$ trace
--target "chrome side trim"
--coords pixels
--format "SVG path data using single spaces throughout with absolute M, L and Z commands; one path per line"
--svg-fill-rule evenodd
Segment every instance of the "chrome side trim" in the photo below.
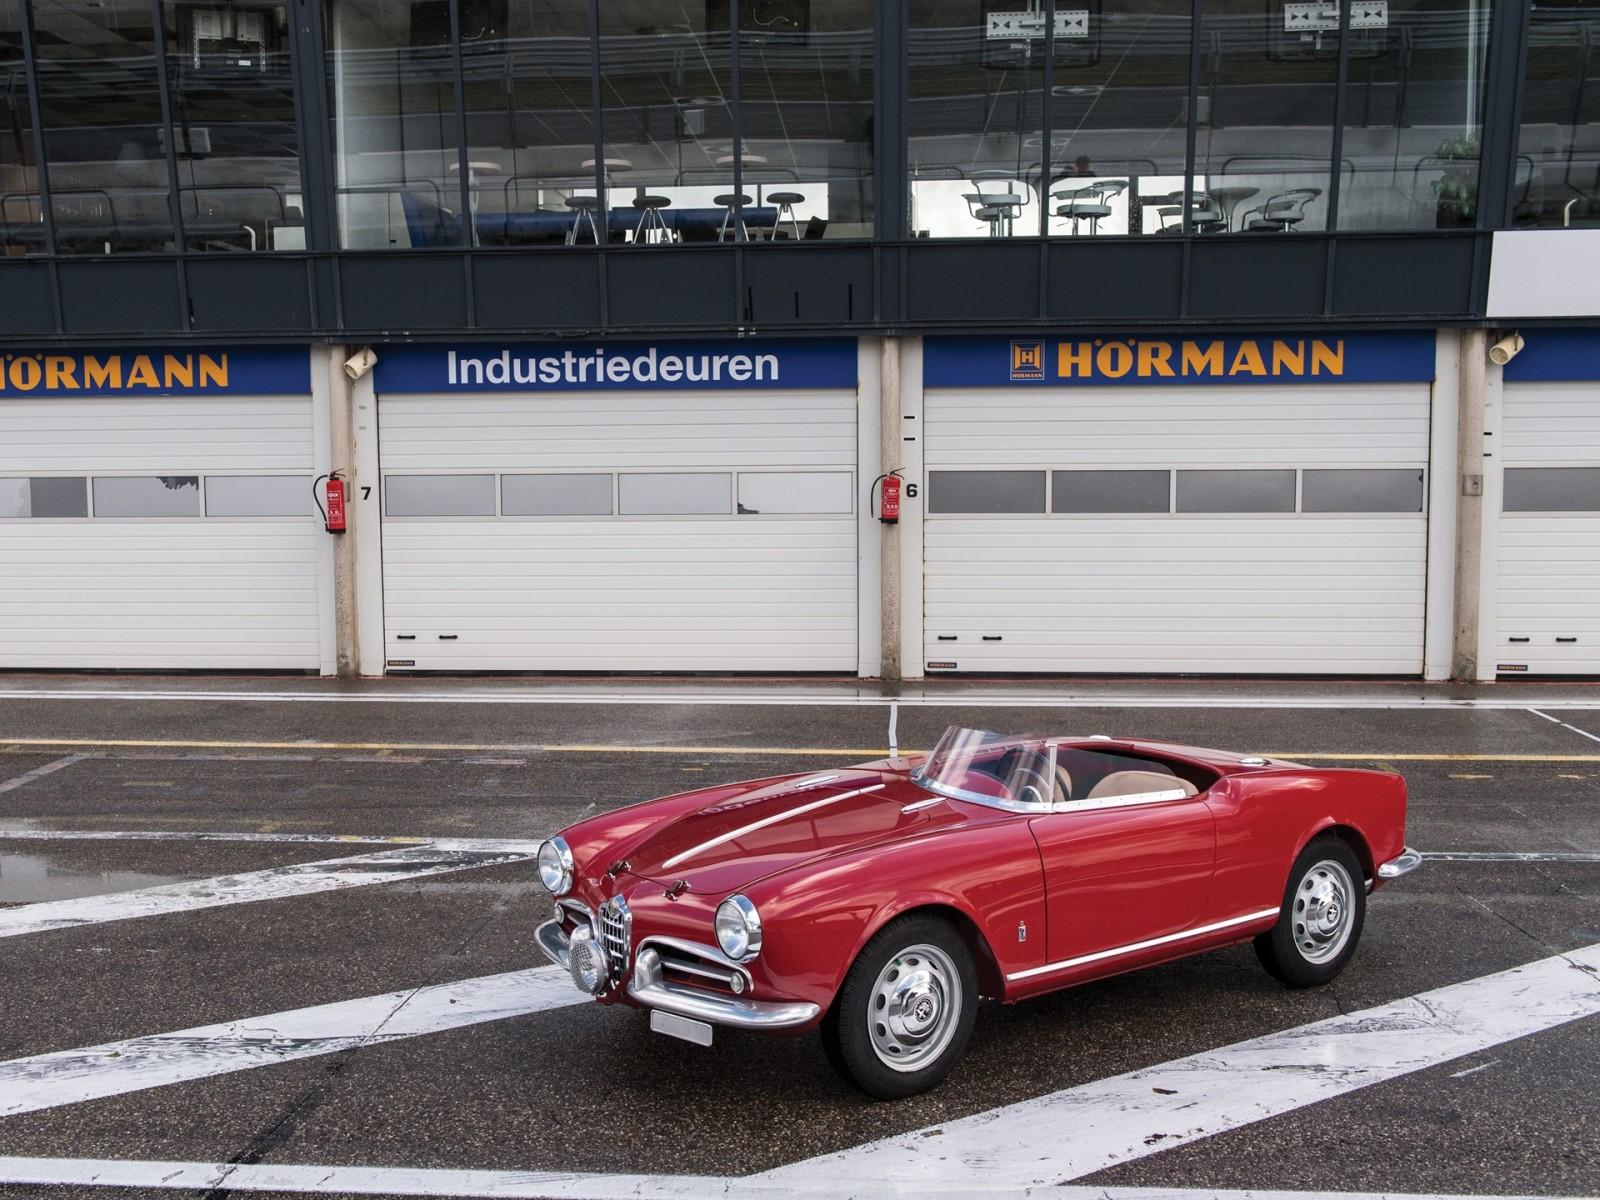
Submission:
M 1422 864 L 1422 854 L 1406 846 L 1400 855 L 1380 865 L 1377 869 L 1378 877 L 1385 880 L 1398 878 L 1407 874 Z
M 1098 961 L 1130 954 L 1164 945 L 1195 938 L 1226 929 L 1278 917 L 1280 910 L 1274 907 L 1199 927 L 1123 946 L 1100 951 L 1006 975 L 1008 983 L 1064 970 Z
M 674 856 L 662 865 L 663 870 L 673 868 L 692 857 L 723 844 L 772 825 L 858 796 L 882 790 L 886 785 L 879 783 L 865 787 L 828 796 L 790 810 L 767 817 L 718 836 Z
M 935 797 L 906 804 L 901 809 L 902 814 L 912 813 L 944 803 L 943 797 Z
M 656 946 L 666 950 L 701 959 L 714 965 L 718 970 L 716 974 L 695 969 L 685 965 L 681 969 L 713 978 L 719 978 L 726 982 L 736 975 L 741 978 L 746 992 L 753 986 L 751 976 L 745 967 L 721 952 L 720 948 L 665 935 L 652 935 L 642 939 L 637 950 L 642 952 L 646 947 Z
M 799 1001 L 760 1001 L 721 996 L 662 981 L 660 957 L 654 950 L 641 949 L 636 956 L 634 973 L 627 987 L 627 994 L 641 1005 L 691 1019 L 742 1029 L 771 1030 L 795 1027 L 815 1020 L 822 1012 L 817 1004 Z
M 536 943 L 547 958 L 564 969 L 569 969 L 569 937 L 558 920 L 550 920 L 539 925 L 536 930 Z

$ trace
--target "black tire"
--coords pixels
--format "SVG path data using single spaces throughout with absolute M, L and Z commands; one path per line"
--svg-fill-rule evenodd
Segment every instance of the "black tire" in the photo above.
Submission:
M 1314 838 L 1297 857 L 1289 876 L 1277 925 L 1254 940 L 1254 947 L 1261 964 L 1271 975 L 1292 988 L 1325 985 L 1337 976 L 1355 953 L 1364 925 L 1367 889 L 1361 862 L 1347 843 L 1332 834 Z
M 936 916 L 911 914 L 889 923 L 868 942 L 851 968 L 822 1024 L 821 1034 L 828 1061 L 847 1080 L 876 1099 L 896 1099 L 922 1092 L 942 1082 L 965 1051 L 975 1021 L 978 993 L 976 968 L 966 943 L 950 923 Z

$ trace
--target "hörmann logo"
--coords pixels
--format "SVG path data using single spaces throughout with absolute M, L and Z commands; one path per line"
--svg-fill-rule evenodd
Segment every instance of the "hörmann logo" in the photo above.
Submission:
M 1062 379 L 1120 379 L 1126 377 L 1155 380 L 1166 378 L 1291 378 L 1342 377 L 1345 371 L 1345 348 L 1343 339 L 1235 339 L 1152 340 L 1133 338 L 1116 340 L 1098 339 L 1059 343 L 1056 375 Z
M 778 382 L 780 374 L 779 358 L 776 354 L 716 353 L 661 353 L 654 346 L 641 352 L 570 351 L 520 355 L 509 350 L 483 355 L 447 353 L 447 377 L 449 386 L 523 384 L 605 384 L 703 382 Z
M 1043 341 L 1012 341 L 1011 346 L 1010 378 L 1014 381 L 1041 380 L 1045 378 Z
M 153 392 L 223 390 L 229 388 L 229 363 L 227 354 L 59 354 L 7 354 L 0 375 L 0 394 L 149 390 Z

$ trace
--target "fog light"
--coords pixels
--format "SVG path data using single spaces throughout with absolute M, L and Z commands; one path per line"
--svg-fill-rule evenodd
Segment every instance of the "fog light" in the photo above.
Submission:
M 580 925 L 571 936 L 569 944 L 569 970 L 574 982 L 579 989 L 594 996 L 606 990 L 609 982 L 609 972 L 604 948 L 595 938 L 592 929 L 585 925 Z

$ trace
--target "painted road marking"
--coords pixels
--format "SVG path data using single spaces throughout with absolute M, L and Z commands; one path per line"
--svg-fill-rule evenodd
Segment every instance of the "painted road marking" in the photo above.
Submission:
M 506 850 L 449 849 L 430 844 L 337 859 L 275 867 L 269 869 L 108 894 L 0 908 L 0 939 L 132 919 L 166 915 L 237 904 L 288 898 L 369 885 L 415 879 L 473 868 L 527 861 L 533 854 Z
M 69 767 L 95 755 L 84 753 L 75 753 L 33 769 L 0 783 L 0 793 L 8 792 L 25 786 L 29 783 Z
M 262 832 L 137 830 L 121 831 L 52 830 L 33 828 L 10 830 L 0 827 L 0 841 L 11 840 L 67 841 L 74 840 L 113 841 L 189 841 L 235 843 L 425 846 L 441 850 L 466 850 L 501 852 L 525 858 L 535 857 L 542 839 L 471 838 L 400 835 L 358 835 L 276 832 Z M 1562 851 L 1444 851 L 1420 851 L 1428 861 L 1600 863 L 1600 852 Z
M 1529 708 L 1527 711 L 1591 741 L 1600 742 L 1600 736 L 1563 721 L 1536 708 Z
M 417 988 L 25 1058 L 0 1063 L 0 1118 L 174 1084 L 559 1008 L 590 999 L 557 967 L 541 967 Z
M 460 754 L 504 753 L 571 754 L 613 754 L 716 757 L 723 756 L 816 757 L 875 759 L 891 757 L 888 748 L 590 744 L 373 743 L 299 741 L 286 742 L 132 739 L 26 738 L 0 736 L 0 746 L 22 748 L 164 749 L 362 751 L 384 754 L 399 752 L 430 752 Z M 1278 760 L 1340 762 L 1443 762 L 1600 763 L 1600 754 L 1485 754 L 1361 752 L 1257 751 L 1260 756 Z M 901 750 L 901 754 L 912 755 L 923 751 Z
M 815 684 L 803 691 L 752 691 L 706 689 L 698 691 L 591 691 L 575 688 L 517 692 L 481 689 L 384 692 L 381 685 L 368 692 L 183 690 L 59 689 L 0 689 L 0 700 L 250 703 L 711 706 L 789 707 L 867 707 L 892 705 L 929 708 L 974 707 L 1132 709 L 1179 708 L 1510 711 L 1533 707 L 1585 711 L 1600 710 L 1600 698 L 1519 694 L 1501 684 L 1502 694 L 1482 697 L 1370 694 L 1265 696 L 1220 692 L 1119 693 L 1071 692 L 1042 696 L 1037 689 L 1019 692 L 967 684 L 941 694 L 920 694 L 915 684 L 889 696 L 874 686 L 870 693 L 853 684 Z
M 151 1188 L 210 1192 L 217 1189 L 248 1192 L 484 1198 L 488 1200 L 542 1200 L 573 1195 L 562 1186 L 572 1178 L 568 1172 L 252 1164 L 0 1157 L 0 1183 Z M 713 1195 L 724 1200 L 845 1200 L 859 1195 L 843 1180 L 826 1188 L 729 1186 L 720 1178 L 687 1176 L 673 1177 L 616 1175 L 613 1190 L 582 1193 L 597 1200 L 702 1200 Z M 1050 1189 L 1049 1200 L 1557 1200 L 1561 1197 L 1446 1196 L 1434 1194 L 1325 1192 L 1115 1187 L 1067 1187 Z M 957 1188 L 919 1188 L 915 1194 L 939 1200 L 1020 1200 L 1032 1194 L 968 1183 Z M 906 1195 L 898 1190 L 877 1195 Z
M 538 1189 L 526 1192 L 464 1191 L 459 1181 L 453 1194 L 542 1196 L 567 1200 L 650 1199 L 708 1195 L 761 1197 L 837 1195 L 844 1179 L 864 1195 L 1015 1194 L 1060 1183 L 1600 1014 L 1600 943 L 1365 1010 L 1298 1027 L 746 1177 L 717 1178 L 538 1172 L 493 1172 L 496 1179 Z M 559 970 L 548 966 L 0 1063 L 0 1116 L 29 1112 L 558 1008 L 587 1000 Z M 82 1182 L 21 1174 L 39 1160 L 10 1159 L 0 1169 L 0 1182 Z M 304 1175 L 297 1190 L 398 1192 L 402 1187 L 323 1183 Z M 149 1165 L 110 1163 L 106 1171 L 147 1169 Z M 184 1169 L 224 1169 L 215 1164 L 178 1164 Z M 330 1173 L 365 1169 L 318 1167 Z
M 986 1187 L 1018 1189 L 1069 1182 L 1101 1170 L 1282 1114 L 1600 1013 L 1600 943 L 1386 1004 L 1224 1047 L 764 1173 L 756 1178 L 769 1183 L 814 1183 L 847 1179 L 867 1193 L 894 1188 L 909 1192 L 981 1179 Z

